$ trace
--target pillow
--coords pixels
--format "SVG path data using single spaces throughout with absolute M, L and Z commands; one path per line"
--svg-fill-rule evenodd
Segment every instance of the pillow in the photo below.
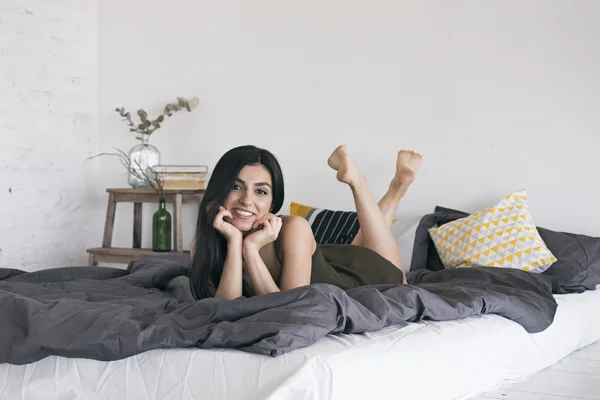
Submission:
M 411 270 L 421 269 L 425 269 L 433 271 L 438 271 L 446 269 L 442 262 L 429 233 L 429 229 L 437 226 L 441 226 L 449 222 L 468 216 L 469 214 L 457 212 L 456 213 L 448 212 L 437 212 L 425 215 L 420 220 L 416 230 L 412 254 L 411 264 Z
M 350 244 L 360 229 L 357 213 L 348 211 L 338 211 L 316 208 L 291 201 L 290 208 L 290 215 L 300 216 L 308 220 L 313 232 L 317 244 Z
M 557 232 L 541 227 L 536 228 L 550 251 L 556 256 L 557 261 L 543 273 L 551 278 L 553 293 L 558 294 L 579 293 L 589 290 L 594 290 L 600 282 L 600 238 L 591 237 L 577 234 Z M 433 242 L 427 232 L 429 228 L 441 225 L 469 215 L 468 213 L 436 205 L 435 213 L 424 216 L 420 221 L 417 230 L 413 252 L 411 269 L 425 268 L 429 270 L 436 271 L 444 268 Z
M 316 240 L 318 244 L 350 244 L 358 232 L 360 227 L 356 211 L 338 211 L 316 208 L 291 201 L 290 208 L 290 215 L 301 216 L 309 221 Z M 394 220 L 391 226 L 391 231 L 400 253 L 401 259 L 405 272 L 410 271 L 415 236 L 421 217 L 405 218 Z
M 474 213 L 467 217 L 458 219 L 438 227 L 429 229 L 430 234 L 442 261 L 447 268 L 466 267 L 502 267 L 513 268 L 533 272 L 543 272 L 555 262 L 556 258 L 547 247 L 537 231 L 530 214 L 525 191 L 519 191 L 507 196 L 494 206 Z
M 568 233 L 555 232 L 540 228 L 540 235 L 559 260 L 543 273 L 550 276 L 557 294 L 578 293 L 588 290 L 594 290 L 600 282 L 600 238 L 594 238 L 587 236 Z

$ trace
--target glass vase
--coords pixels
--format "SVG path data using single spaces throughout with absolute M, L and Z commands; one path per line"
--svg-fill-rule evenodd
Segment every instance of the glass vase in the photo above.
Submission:
M 145 172 L 150 179 L 153 176 L 149 173 L 149 168 L 153 167 L 160 164 L 160 152 L 156 147 L 148 143 L 149 139 L 149 135 L 142 134 L 141 143 L 131 148 L 128 154 L 129 159 L 131 163 L 131 167 L 139 174 Z M 143 180 L 139 178 L 134 174 L 130 172 L 128 175 L 128 181 L 130 186 L 134 188 L 146 188 L 150 186 Z
M 152 233 L 152 250 L 158 252 L 166 252 L 171 251 L 171 246 L 172 220 L 171 215 L 166 208 L 166 203 L 164 199 L 160 199 L 159 202 L 159 209 L 153 214 Z

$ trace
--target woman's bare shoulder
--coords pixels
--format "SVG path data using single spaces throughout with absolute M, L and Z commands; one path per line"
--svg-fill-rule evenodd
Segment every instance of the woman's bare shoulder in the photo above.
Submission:
M 312 252 L 316 245 L 311 226 L 305 218 L 297 216 L 282 215 L 282 227 L 279 236 L 284 251 L 295 246 L 297 246 L 302 243 L 309 245 Z
M 312 231 L 311 227 L 308 221 L 304 218 L 300 216 L 280 215 L 282 219 L 282 232 L 284 229 L 289 230 L 301 230 L 305 232 L 308 231 Z

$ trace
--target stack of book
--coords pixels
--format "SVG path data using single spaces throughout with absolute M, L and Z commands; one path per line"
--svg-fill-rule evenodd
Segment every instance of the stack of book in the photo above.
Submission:
M 163 188 L 166 189 L 176 190 L 187 189 L 204 189 L 208 170 L 208 167 L 203 165 L 156 165 L 154 169 L 159 178 L 163 183 Z

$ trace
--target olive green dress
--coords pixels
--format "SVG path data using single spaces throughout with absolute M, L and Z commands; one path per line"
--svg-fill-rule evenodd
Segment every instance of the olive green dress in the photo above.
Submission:
M 374 251 L 361 246 L 343 244 L 331 245 L 322 244 L 317 246 L 312 258 L 311 284 L 318 283 L 325 283 L 337 286 L 345 290 L 361 286 L 380 284 L 402 284 L 404 276 L 401 270 L 388 260 Z

